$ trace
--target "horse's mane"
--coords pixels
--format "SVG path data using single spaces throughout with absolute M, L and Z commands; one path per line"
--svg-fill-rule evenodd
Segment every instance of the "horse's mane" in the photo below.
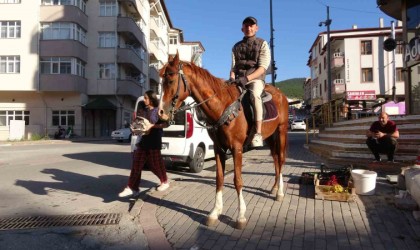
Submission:
M 198 82 L 199 81 L 203 81 L 217 93 L 221 93 L 222 91 L 226 91 L 228 88 L 227 84 L 226 84 L 224 79 L 215 77 L 206 69 L 200 67 L 190 62 L 181 62 L 185 65 L 188 65 L 191 69 L 192 73 L 195 77 L 194 81 Z

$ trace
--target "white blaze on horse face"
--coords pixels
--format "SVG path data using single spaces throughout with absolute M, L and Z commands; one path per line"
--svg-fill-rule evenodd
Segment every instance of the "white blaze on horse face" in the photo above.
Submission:
M 217 193 L 216 191 L 215 205 L 212 211 L 210 212 L 209 217 L 209 218 L 214 219 L 218 219 L 219 215 L 222 213 L 223 205 L 223 193 L 222 191 L 218 191 Z
M 242 190 L 242 188 L 239 192 L 238 198 L 238 202 L 239 212 L 237 221 L 240 222 L 246 222 L 245 214 L 246 210 L 246 205 L 243 197 Z

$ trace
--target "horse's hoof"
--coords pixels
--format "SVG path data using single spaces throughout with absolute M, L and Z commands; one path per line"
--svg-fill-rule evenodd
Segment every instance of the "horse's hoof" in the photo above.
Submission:
M 212 218 L 208 217 L 207 220 L 206 224 L 208 227 L 212 227 L 216 225 L 216 224 L 219 220 L 216 218 Z
M 278 188 L 272 188 L 271 191 L 272 196 L 273 195 L 277 194 Z
M 241 221 L 237 221 L 236 224 L 236 229 L 240 230 L 244 229 L 247 223 L 247 221 L 245 220 Z
M 280 201 L 279 202 L 283 201 L 284 195 L 277 195 L 276 197 L 276 201 Z

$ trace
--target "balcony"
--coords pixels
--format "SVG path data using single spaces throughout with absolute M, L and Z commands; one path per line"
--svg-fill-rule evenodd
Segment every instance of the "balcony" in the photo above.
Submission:
M 128 77 L 124 79 L 118 79 L 117 82 L 117 87 L 116 94 L 119 95 L 128 95 L 133 97 L 136 98 L 142 95 L 142 91 L 143 87 L 139 82 L 132 78 Z
M 40 74 L 40 91 L 61 91 L 76 92 L 83 93 L 87 94 L 87 79 L 79 76 L 68 74 Z
M 120 64 L 129 64 L 133 66 L 139 71 L 144 73 L 147 72 L 148 68 L 146 68 L 145 64 L 138 54 L 132 49 L 130 48 L 118 48 L 117 57 L 117 62 Z
M 146 41 L 144 33 L 142 31 L 132 18 L 128 17 L 118 17 L 118 27 L 117 29 L 119 33 L 123 33 L 124 34 L 131 40 L 135 40 L 139 43 L 141 43 L 145 48 L 147 43 Z
M 336 53 L 334 53 L 331 60 L 331 68 L 340 68 L 344 66 L 344 53 L 340 52 Z
M 149 66 L 149 75 L 150 81 L 154 82 L 155 83 L 159 83 L 160 81 L 160 79 L 158 71 L 155 66 Z
M 88 18 L 86 14 L 82 10 L 75 6 L 69 5 L 41 5 L 40 10 L 40 22 L 70 22 L 79 24 L 83 29 L 88 30 Z
M 332 90 L 332 94 L 338 95 L 339 94 L 343 94 L 346 90 L 346 86 L 344 82 L 344 79 L 334 79 L 333 81 Z
M 86 46 L 79 42 L 74 40 L 40 40 L 40 56 L 45 57 L 76 57 L 80 59 L 85 62 L 87 62 L 88 50 Z

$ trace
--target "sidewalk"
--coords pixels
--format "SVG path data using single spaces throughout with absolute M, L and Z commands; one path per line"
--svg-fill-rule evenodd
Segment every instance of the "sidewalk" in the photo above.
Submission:
M 234 228 L 237 215 L 237 196 L 233 184 L 233 174 L 228 174 L 225 179 L 224 198 L 224 208 L 218 224 L 214 227 L 207 227 L 205 223 L 207 215 L 213 207 L 215 196 L 215 173 L 211 169 L 201 176 L 170 171 L 167 176 L 172 180 L 170 188 L 164 192 L 155 192 L 156 178 L 150 171 L 145 172 L 141 195 L 138 200 L 115 199 L 115 196 L 126 181 L 129 169 L 116 163 L 104 165 L 107 173 L 96 173 L 99 177 L 89 172 L 90 168 L 103 162 L 80 156 L 72 158 L 83 162 L 83 172 L 75 168 L 74 163 L 67 163 L 60 172 L 51 172 L 51 176 L 44 174 L 32 183 L 29 189 L 22 189 L 26 186 L 8 185 L 7 175 L 3 174 L 2 203 L 0 209 L 13 201 L 21 206 L 29 203 L 33 207 L 46 207 L 45 214 L 80 213 L 122 213 L 122 220 L 118 225 L 31 229 L 20 231 L 0 231 L 0 249 L 11 249 L 125 249 L 298 249 L 420 249 L 420 222 L 415 221 L 410 211 L 398 210 L 394 204 L 394 187 L 386 181 L 383 176 L 379 176 L 376 187 L 376 194 L 372 196 L 358 196 L 354 203 L 314 200 L 314 186 L 298 184 L 302 172 L 319 171 L 319 166 L 324 161 L 311 153 L 299 143 L 290 143 L 287 161 L 283 169 L 285 196 L 283 202 L 277 202 L 269 192 L 274 180 L 274 171 L 268 149 L 248 151 L 244 155 L 243 174 L 244 188 L 243 192 L 247 208 L 248 223 L 243 231 Z M 40 170 L 51 169 L 55 162 L 62 163 L 62 158 L 51 159 L 47 158 L 41 160 Z M 23 169 L 27 166 L 25 162 L 17 166 L 13 164 L 13 169 Z M 117 156 L 125 159 L 125 155 L 117 153 L 113 159 L 119 162 Z M 66 211 L 75 206 L 79 207 L 73 211 Z M 40 193 L 43 189 L 47 194 Z
M 214 205 L 215 191 L 215 175 L 201 178 L 185 178 L 176 180 L 171 183 L 171 188 L 164 195 L 154 192 L 146 199 L 140 214 L 140 223 L 148 240 L 150 249 L 161 249 L 169 245 L 175 249 L 420 249 L 420 222 L 415 221 L 410 211 L 399 210 L 394 205 L 393 200 L 395 192 L 394 187 L 379 175 L 376 186 L 376 194 L 372 196 L 358 196 L 354 202 L 323 201 L 314 199 L 314 187 L 310 185 L 299 185 L 299 178 L 302 172 L 311 171 L 319 171 L 319 165 L 322 161 L 301 146 L 290 146 L 287 161 L 283 171 L 285 186 L 285 196 L 283 202 L 277 202 L 269 192 L 274 180 L 274 172 L 268 150 L 255 150 L 246 153 L 244 157 L 243 179 L 244 183 L 244 197 L 246 202 L 248 223 L 244 230 L 236 230 L 234 226 L 237 215 L 237 196 L 233 184 L 233 174 L 228 175 L 225 179 L 224 197 L 224 210 L 216 227 L 207 227 L 205 223 L 207 215 Z M 149 213 L 153 206 L 156 211 L 156 221 L 146 219 L 142 214 Z M 147 231 L 149 225 L 153 230 Z

